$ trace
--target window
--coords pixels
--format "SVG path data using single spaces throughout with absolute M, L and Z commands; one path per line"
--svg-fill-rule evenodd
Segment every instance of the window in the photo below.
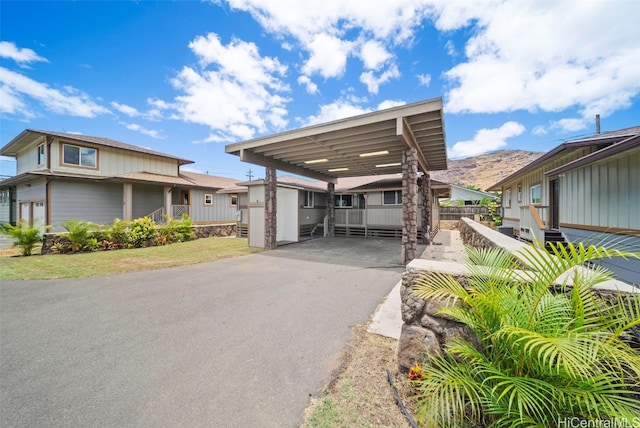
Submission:
M 335 207 L 352 207 L 353 205 L 353 200 L 352 195 L 336 195 L 335 198 Z
M 314 193 L 310 191 L 305 191 L 304 194 L 304 202 L 303 207 L 306 208 L 313 208 L 314 206 Z
M 213 194 L 204 194 L 204 205 L 213 205 Z
M 383 194 L 383 205 L 401 205 L 402 203 L 402 194 L 401 190 L 396 190 L 392 191 L 384 191 Z
M 40 144 L 37 148 L 37 164 L 40 165 L 44 165 L 45 163 L 45 146 L 44 144 Z
M 504 206 L 507 207 L 511 207 L 512 189 L 508 189 L 505 191 Z
M 1 191 L 0 192 L 0 204 L 7 204 L 9 201 L 9 194 L 8 190 L 3 190 Z
M 97 150 L 95 149 L 64 144 L 63 147 L 63 163 L 66 164 L 95 168 L 97 165 Z
M 517 187 L 517 201 L 520 202 L 522 201 L 522 184 L 518 184 Z
M 531 204 L 541 204 L 541 186 L 542 185 L 538 184 L 531 187 Z
M 231 207 L 237 207 L 238 205 L 238 196 L 235 194 L 230 194 L 229 197 L 229 202 Z

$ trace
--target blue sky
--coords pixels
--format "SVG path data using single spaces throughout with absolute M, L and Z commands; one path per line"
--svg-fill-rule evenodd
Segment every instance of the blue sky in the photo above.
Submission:
M 443 97 L 448 156 L 455 159 L 502 149 L 548 150 L 570 138 L 595 133 L 595 114 L 601 114 L 603 131 L 640 125 L 640 33 L 640 2 L 634 0 L 600 1 L 387 0 L 323 0 L 104 1 L 0 1 L 0 143 L 2 147 L 26 128 L 102 136 L 193 160 L 189 170 L 245 180 L 251 168 L 254 177 L 264 175 L 264 168 L 240 162 L 237 157 L 223 153 L 226 144 L 433 97 Z M 16 163 L 0 157 L 0 175 L 14 175 Z

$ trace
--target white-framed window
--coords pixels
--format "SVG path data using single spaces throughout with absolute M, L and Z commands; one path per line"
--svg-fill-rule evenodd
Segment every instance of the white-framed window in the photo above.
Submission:
M 67 144 L 63 144 L 63 163 L 69 165 L 73 165 L 85 167 L 96 168 L 97 164 L 97 151 L 96 149 L 78 146 Z
M 390 191 L 383 191 L 383 205 L 401 205 L 402 203 L 402 194 L 401 190 L 392 190 Z
M 45 143 L 38 145 L 37 150 L 37 165 L 41 166 L 45 164 Z
M 207 193 L 205 193 L 204 196 L 204 205 L 210 206 L 213 205 L 213 194 Z
M 504 206 L 507 207 L 511 207 L 512 191 L 511 187 L 510 189 L 505 190 L 504 202 Z
M 231 207 L 237 207 L 238 205 L 238 195 L 236 194 L 230 194 L 229 197 L 229 203 Z
M 0 192 L 0 204 L 7 204 L 9 201 L 9 191 L 7 190 L 3 190 L 1 191 Z
M 517 186 L 517 201 L 520 202 L 522 201 L 522 185 L 520 182 Z
M 533 204 L 541 204 L 541 184 L 537 184 L 530 187 L 530 203 Z
M 353 206 L 353 195 L 347 194 L 343 194 L 345 195 L 335 195 L 335 207 L 342 208 L 349 208 Z
M 314 206 L 314 192 L 310 191 L 304 191 L 304 198 L 303 207 L 306 208 L 313 208 Z

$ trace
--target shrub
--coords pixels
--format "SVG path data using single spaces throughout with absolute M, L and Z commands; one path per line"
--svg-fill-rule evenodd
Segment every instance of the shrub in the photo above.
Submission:
M 133 247 L 145 247 L 158 236 L 158 230 L 154 221 L 150 218 L 145 216 L 141 218 L 136 219 L 131 222 L 126 230 L 127 238 L 127 243 Z
M 126 248 L 129 237 L 127 231 L 130 222 L 116 218 L 113 222 L 110 227 L 107 227 L 102 230 L 103 249 L 109 249 Z
M 185 214 L 183 214 L 180 220 L 171 219 L 167 216 L 165 216 L 167 223 L 158 230 L 160 238 L 159 243 L 161 245 L 168 243 L 189 241 L 195 238 L 195 234 L 193 230 L 191 219 Z
M 423 378 L 414 380 L 418 393 L 417 406 L 419 419 L 427 426 L 455 427 L 474 426 L 505 427 L 536 426 L 557 426 L 559 422 L 571 420 L 580 423 L 596 420 L 638 421 L 640 417 L 640 352 L 623 339 L 628 331 L 640 325 L 640 295 L 619 296 L 607 304 L 592 290 L 595 285 L 612 278 L 612 274 L 601 266 L 592 270 L 574 271 L 578 266 L 605 257 L 640 258 L 640 253 L 630 253 L 598 247 L 568 244 L 554 247 L 555 257 L 550 257 L 544 249 L 529 247 L 521 252 L 518 260 L 499 249 L 482 250 L 468 249 L 469 286 L 464 287 L 450 275 L 431 273 L 419 277 L 414 284 L 414 294 L 419 298 L 444 300 L 451 304 L 439 311 L 468 326 L 479 340 L 477 345 L 459 338 L 448 343 L 442 354 L 426 356 Z M 550 289 L 558 279 L 571 270 L 574 274 L 557 293 Z M 516 275 L 521 262 L 535 270 L 526 272 L 526 277 Z
M 91 233 L 92 232 L 98 229 L 98 225 L 81 220 L 65 220 L 62 224 L 63 228 L 67 231 L 67 237 L 70 243 L 72 253 L 73 252 L 77 252 L 86 249 L 89 243 L 90 238 L 92 238 Z
M 24 256 L 31 256 L 33 249 L 37 243 L 42 242 L 42 236 L 41 232 L 50 226 L 45 226 L 38 228 L 29 226 L 19 221 L 16 226 L 7 223 L 1 226 L 2 233 L 6 234 L 15 239 L 14 244 L 13 245 L 21 248 L 21 254 Z

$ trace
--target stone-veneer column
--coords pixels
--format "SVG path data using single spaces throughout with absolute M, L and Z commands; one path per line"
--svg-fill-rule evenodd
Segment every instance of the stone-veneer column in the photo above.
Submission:
M 325 234 L 330 237 L 335 237 L 335 183 L 328 183 L 327 187 L 328 195 L 327 209 L 328 223 L 328 229 Z
M 277 184 L 276 169 L 272 167 L 266 167 L 265 190 L 265 230 L 264 249 L 269 250 L 276 249 L 277 245 L 277 200 L 276 196 L 277 192 Z
M 417 202 L 418 198 L 417 179 L 417 169 L 418 165 L 417 158 L 417 151 L 414 149 L 406 149 L 403 154 L 402 171 L 402 203 L 403 209 L 402 232 L 402 249 L 401 260 L 404 265 L 416 258 L 417 246 Z
M 424 244 L 430 244 L 430 240 L 431 222 L 433 209 L 432 205 L 431 184 L 430 176 L 429 172 L 424 172 L 424 175 L 419 180 L 419 188 L 423 203 L 423 208 L 421 214 L 421 224 L 423 233 L 422 242 Z

